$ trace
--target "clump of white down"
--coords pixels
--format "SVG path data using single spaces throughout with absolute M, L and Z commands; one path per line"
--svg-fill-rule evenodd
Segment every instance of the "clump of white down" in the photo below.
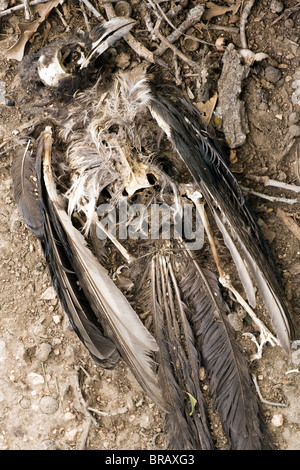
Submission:
M 81 94 L 77 98 L 75 107 L 61 132 L 61 136 L 66 142 L 70 142 L 67 153 L 67 162 L 72 171 L 72 184 L 66 195 L 68 199 L 68 211 L 70 216 L 73 212 L 84 212 L 86 216 L 85 232 L 87 233 L 94 215 L 99 194 L 106 186 L 120 179 L 120 175 L 118 171 L 118 163 L 120 159 L 120 147 L 127 141 L 134 142 L 136 148 L 141 147 L 139 132 L 136 132 L 135 121 L 137 114 L 145 112 L 146 108 L 151 96 L 151 91 L 145 75 L 142 71 L 137 70 L 118 75 L 110 89 L 99 97 L 97 91 L 97 85 Z M 78 131 L 78 119 L 83 120 Z M 122 192 L 122 185 L 118 182 L 117 186 Z

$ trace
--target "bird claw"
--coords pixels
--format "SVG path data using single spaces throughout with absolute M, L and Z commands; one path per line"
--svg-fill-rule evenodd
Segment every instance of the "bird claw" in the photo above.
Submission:
M 272 346 L 279 345 L 279 341 L 269 330 L 264 324 L 256 315 L 248 304 L 232 285 L 228 274 L 223 273 L 219 279 L 220 283 L 231 292 L 232 292 L 236 299 L 240 304 L 246 311 L 257 326 L 260 332 L 260 342 L 258 342 L 252 333 L 245 333 L 244 336 L 250 336 L 251 340 L 256 344 L 257 349 L 257 353 L 252 356 L 250 360 L 260 359 L 262 356 L 262 352 L 263 346 L 267 343 L 271 344 Z

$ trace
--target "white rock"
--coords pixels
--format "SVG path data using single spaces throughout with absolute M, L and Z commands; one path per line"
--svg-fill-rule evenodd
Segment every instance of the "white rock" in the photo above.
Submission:
M 74 442 L 76 440 L 78 432 L 78 430 L 79 429 L 75 428 L 70 430 L 66 433 L 66 437 L 69 442 Z
M 45 396 L 41 398 L 39 405 L 41 411 L 46 414 L 53 414 L 57 411 L 59 407 L 59 403 L 58 402 L 54 397 L 50 396 Z
M 36 352 L 36 356 L 39 361 L 44 362 L 48 359 L 48 357 L 51 352 L 52 348 L 50 344 L 48 343 L 41 343 L 37 348 Z
M 7 351 L 6 344 L 4 340 L 0 340 L 0 364 L 5 362 L 7 358 Z
M 44 379 L 42 375 L 32 372 L 30 372 L 27 376 L 27 378 L 28 382 L 32 385 L 39 385 L 44 384 Z
M 272 422 L 273 426 L 278 427 L 282 426 L 283 424 L 283 415 L 281 414 L 275 414 L 272 419 Z
M 41 295 L 41 300 L 52 300 L 56 299 L 56 292 L 53 286 L 48 287 L 50 288 L 45 289 L 47 290 Z

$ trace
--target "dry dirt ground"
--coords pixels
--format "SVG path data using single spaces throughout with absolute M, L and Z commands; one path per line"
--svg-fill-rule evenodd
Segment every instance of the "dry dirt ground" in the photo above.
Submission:
M 14 156 L 14 138 L 26 121 L 26 112 L 15 98 L 13 85 L 19 62 L 6 59 L 6 49 L 17 39 L 17 24 L 24 19 L 22 12 L 0 18 L 0 81 L 6 85 L 5 96 L 0 107 L 0 264 L 0 450 L 53 449 L 166 449 L 163 434 L 163 417 L 157 408 L 143 393 L 126 365 L 122 361 L 114 371 L 103 370 L 95 365 L 72 331 L 59 303 L 52 291 L 49 277 L 39 244 L 25 226 L 17 211 L 12 192 L 11 163 Z M 233 169 L 242 185 L 265 194 L 279 197 L 296 198 L 297 194 L 275 188 L 270 188 L 247 178 L 248 174 L 260 175 L 291 184 L 300 185 L 300 158 L 299 133 L 300 106 L 292 102 L 294 80 L 300 80 L 300 11 L 295 0 L 277 1 L 278 11 L 274 11 L 274 2 L 264 0 L 255 2 L 251 12 L 246 30 L 249 48 L 253 51 L 267 53 L 270 58 L 254 63 L 247 78 L 243 82 L 242 99 L 245 103 L 249 127 L 246 143 L 238 149 Z M 297 371 L 300 361 L 296 348 L 288 358 L 279 348 L 266 345 L 262 359 L 251 364 L 251 368 L 258 380 L 261 393 L 265 399 L 288 405 L 284 407 L 262 404 L 263 410 L 271 433 L 278 448 L 282 450 L 300 450 L 300 375 Z M 280 270 L 299 336 L 300 226 L 300 206 L 270 201 L 250 195 L 250 202 L 273 249 Z M 217 51 L 213 43 L 221 36 L 239 48 L 240 44 L 239 28 L 240 10 L 224 12 L 188 31 L 210 44 L 201 43 L 198 52 L 186 51 L 179 40 L 176 44 L 184 53 L 196 61 L 205 52 L 211 52 L 210 64 L 215 84 L 221 72 L 223 51 Z M 25 55 L 32 48 L 37 51 L 41 45 L 68 34 L 60 16 L 64 17 L 71 29 L 86 28 L 78 1 L 67 1 L 65 8 L 54 9 L 26 46 Z M 145 2 L 132 1 L 132 16 L 139 21 L 133 33 L 152 50 L 158 43 L 151 44 L 149 33 L 141 17 L 140 5 Z M 160 3 L 165 13 L 179 4 L 182 10 L 172 20 L 178 25 L 183 21 L 189 10 L 199 2 L 208 8 L 212 2 L 197 0 Z M 278 208 L 288 215 L 299 228 L 293 232 L 278 214 Z M 254 344 L 239 334 L 247 356 L 253 353 Z M 193 97 L 192 84 L 185 85 L 192 70 L 187 71 L 181 85 Z M 215 1 L 216 5 L 229 7 L 241 2 L 227 1 Z M 101 2 L 93 1 L 94 6 L 105 15 Z M 90 25 L 97 24 L 96 18 L 87 12 Z M 172 30 L 162 22 L 162 32 L 168 35 Z M 174 55 L 168 51 L 164 57 L 172 64 Z M 4 8 L 21 2 L 0 2 Z M 220 29 L 206 29 L 203 25 L 217 25 Z M 187 65 L 178 60 L 182 72 Z M 87 411 L 86 406 L 99 411 Z M 269 65 L 277 69 L 270 72 Z

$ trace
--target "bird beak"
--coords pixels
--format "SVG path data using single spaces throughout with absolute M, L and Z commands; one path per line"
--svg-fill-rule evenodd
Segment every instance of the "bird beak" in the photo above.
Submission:
M 87 67 L 91 60 L 98 57 L 110 47 L 127 34 L 132 28 L 136 22 L 136 21 L 130 18 L 116 17 L 111 20 L 98 27 L 94 28 L 90 34 L 92 38 L 92 43 L 91 50 L 88 55 L 83 61 L 81 65 L 80 69 Z

